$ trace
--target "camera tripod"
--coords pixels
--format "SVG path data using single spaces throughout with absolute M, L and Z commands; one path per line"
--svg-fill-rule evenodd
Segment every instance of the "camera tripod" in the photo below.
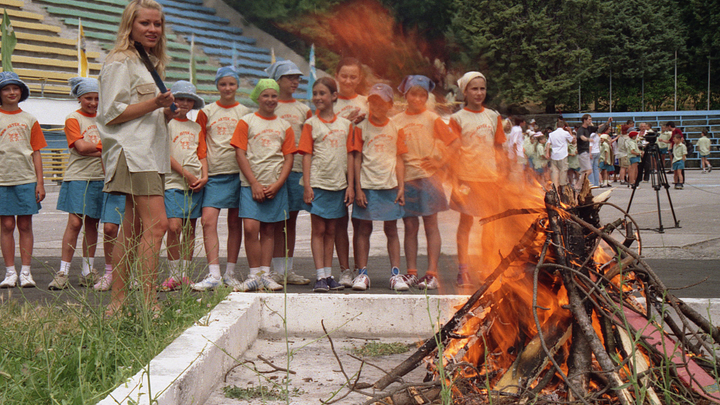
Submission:
M 635 193 L 644 173 L 645 168 L 649 166 L 650 179 L 652 187 L 655 190 L 659 225 L 659 228 L 645 228 L 660 233 L 664 233 L 664 228 L 662 220 L 661 208 L 659 195 L 661 188 L 665 188 L 671 211 L 673 217 L 674 225 L 672 228 L 680 228 L 679 221 L 676 217 L 673 205 L 669 191 L 670 186 L 667 177 L 664 166 L 664 160 L 659 152 L 659 148 L 654 141 L 645 147 L 645 152 L 639 165 L 637 177 L 634 184 L 632 184 L 633 190 L 626 210 L 629 214 Z

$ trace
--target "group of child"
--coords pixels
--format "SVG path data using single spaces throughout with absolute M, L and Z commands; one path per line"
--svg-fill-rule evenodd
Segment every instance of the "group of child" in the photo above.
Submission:
M 234 99 L 240 79 L 233 67 L 220 67 L 215 80 L 221 99 L 207 107 L 190 82 L 178 81 L 170 88 L 179 112 L 168 123 L 171 173 L 165 176 L 165 211 L 168 219 L 167 236 L 168 277 L 157 287 L 167 292 L 185 285 L 200 291 L 226 284 L 237 291 L 280 290 L 283 284 L 310 284 L 310 280 L 293 271 L 296 215 L 303 209 L 311 214 L 311 244 L 316 273 L 313 291 L 341 290 L 347 286 L 360 291 L 371 287 L 367 267 L 373 221 L 383 221 L 390 259 L 390 287 L 397 291 L 438 288 L 438 267 L 441 245 L 437 214 L 449 208 L 439 173 L 448 158 L 447 148 L 463 149 L 469 163 L 488 141 L 472 133 L 479 122 L 491 144 L 502 145 L 499 114 L 483 108 L 486 78 L 476 71 L 460 80 L 470 90 L 466 108 L 451 117 L 451 126 L 425 107 L 435 84 L 424 75 L 407 76 L 398 89 L 407 101 L 407 110 L 390 118 L 395 92 L 385 83 L 374 84 L 366 97 L 358 93 L 364 81 L 362 64 L 351 57 L 340 62 L 335 78 L 319 78 L 310 89 L 316 112 L 292 97 L 303 74 L 292 61 L 277 61 L 266 70 L 270 78 L 259 80 L 250 97 L 259 106 L 255 113 Z M 63 238 L 61 264 L 48 288 L 58 290 L 68 288 L 71 261 L 82 229 L 82 271 L 79 285 L 107 291 L 113 280 L 113 247 L 126 203 L 124 195 L 102 191 L 105 177 L 96 115 L 99 97 L 98 80 L 74 77 L 69 84 L 81 107 L 67 117 L 65 128 L 70 157 L 56 207 L 69 214 Z M 38 212 L 44 195 L 42 165 L 39 150 L 47 145 L 36 119 L 18 109 L 18 103 L 27 99 L 30 90 L 14 73 L 4 72 L 0 75 L 2 134 L 0 143 L 8 158 L 3 163 L 15 167 L 1 181 L 2 252 L 6 265 L 6 276 L 0 287 L 35 287 L 30 270 L 32 247 L 32 215 Z M 204 243 L 208 258 L 208 276 L 194 284 L 188 277 L 194 252 L 196 219 L 202 218 Z M 221 209 L 228 209 L 228 256 L 224 275 L 220 273 L 217 225 Z M 428 271 L 419 279 L 417 269 L 419 217 L 423 218 L 428 245 Z M 467 286 L 467 238 L 474 213 L 463 213 L 466 224 L 458 284 Z M 103 225 L 106 271 L 101 275 L 93 268 L 100 221 Z M 238 281 L 235 270 L 243 233 L 250 275 L 242 282 Z M 407 274 L 400 273 L 400 244 L 396 220 L 404 219 Z M 21 273 L 15 272 L 13 231 L 16 223 L 20 233 Z M 348 207 L 352 206 L 354 270 L 349 265 Z M 335 248 L 341 267 L 339 283 L 331 274 Z M 195 123 L 186 116 L 193 109 L 199 110 Z M 466 181 L 478 181 L 470 173 Z M 460 208 L 465 203 L 453 200 Z

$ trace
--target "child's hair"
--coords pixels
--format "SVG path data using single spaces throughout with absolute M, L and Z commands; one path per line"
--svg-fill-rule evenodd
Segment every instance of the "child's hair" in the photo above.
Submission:
M 518 126 L 524 122 L 525 122 L 525 118 L 521 115 L 518 115 L 513 117 L 513 121 L 515 126 Z
M 335 81 L 335 80 L 330 77 L 325 76 L 318 79 L 316 81 L 313 85 L 313 89 L 319 84 L 323 85 L 329 89 L 331 93 L 337 93 L 337 85 Z
M 710 131 L 706 128 L 707 129 L 703 129 L 701 132 L 703 136 L 708 136 L 709 132 Z
M 150 54 L 156 57 L 158 61 L 156 65 L 157 71 L 162 75 L 169 58 L 166 52 L 166 29 L 165 18 L 161 5 L 154 0 L 132 0 L 126 7 L 123 13 L 119 27 L 116 42 L 114 47 L 110 54 L 129 50 L 136 52 L 132 39 L 130 38 L 134 21 L 136 19 L 140 9 L 152 9 L 157 10 L 161 13 L 162 27 L 162 34 L 157 45 L 150 50 Z
M 671 128 L 674 129 L 676 127 L 674 122 L 672 121 L 670 121 L 666 123 L 666 126 Z

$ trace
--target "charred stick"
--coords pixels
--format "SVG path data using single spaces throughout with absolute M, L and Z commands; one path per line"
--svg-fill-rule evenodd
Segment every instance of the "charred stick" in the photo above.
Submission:
M 382 390 L 417 367 L 428 354 L 437 348 L 437 342 L 445 342 L 448 333 L 454 331 L 464 316 L 471 310 L 472 310 L 477 302 L 500 276 L 506 271 L 509 266 L 523 254 L 523 251 L 532 240 L 534 240 L 536 233 L 536 223 L 532 223 L 519 242 L 512 250 L 508 256 L 504 257 L 495 269 L 478 289 L 468 300 L 436 334 L 425 341 L 423 345 L 414 353 L 389 373 L 381 378 L 374 384 L 378 390 Z
M 576 319 L 576 324 L 580 329 L 602 369 L 608 374 L 610 385 L 616 392 L 620 401 L 624 405 L 629 405 L 633 403 L 633 399 L 627 389 L 622 388 L 623 382 L 615 371 L 615 366 L 594 330 L 591 319 L 583 303 L 577 290 L 577 286 L 572 272 L 564 270 L 561 274 L 567 291 L 571 310 Z M 546 194 L 545 198 L 552 237 L 556 247 L 558 258 L 563 266 L 567 266 L 565 251 L 561 238 L 561 229 L 558 211 L 559 204 L 555 193 L 551 191 Z
M 480 219 L 478 223 L 479 225 L 483 225 L 493 221 L 501 219 L 512 216 L 520 215 L 524 215 L 544 212 L 544 210 L 540 208 L 531 209 L 527 208 L 525 209 L 510 209 L 498 214 L 483 218 Z

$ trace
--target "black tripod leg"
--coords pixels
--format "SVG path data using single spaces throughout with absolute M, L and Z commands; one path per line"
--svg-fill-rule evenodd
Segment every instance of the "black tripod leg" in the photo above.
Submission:
M 670 207 L 674 222 L 674 227 L 679 228 L 680 228 L 679 222 L 676 217 L 676 216 L 672 202 L 669 191 L 669 187 L 666 187 L 666 190 L 669 202 Z
M 659 227 L 658 229 L 659 233 L 664 233 L 664 229 L 662 221 L 661 209 L 660 204 L 659 190 L 656 190 L 656 197 L 658 217 L 659 223 Z
M 632 190 L 631 197 L 630 197 L 628 205 L 626 210 L 629 214 L 630 210 L 634 197 L 634 195 L 637 189 L 635 186 Z

